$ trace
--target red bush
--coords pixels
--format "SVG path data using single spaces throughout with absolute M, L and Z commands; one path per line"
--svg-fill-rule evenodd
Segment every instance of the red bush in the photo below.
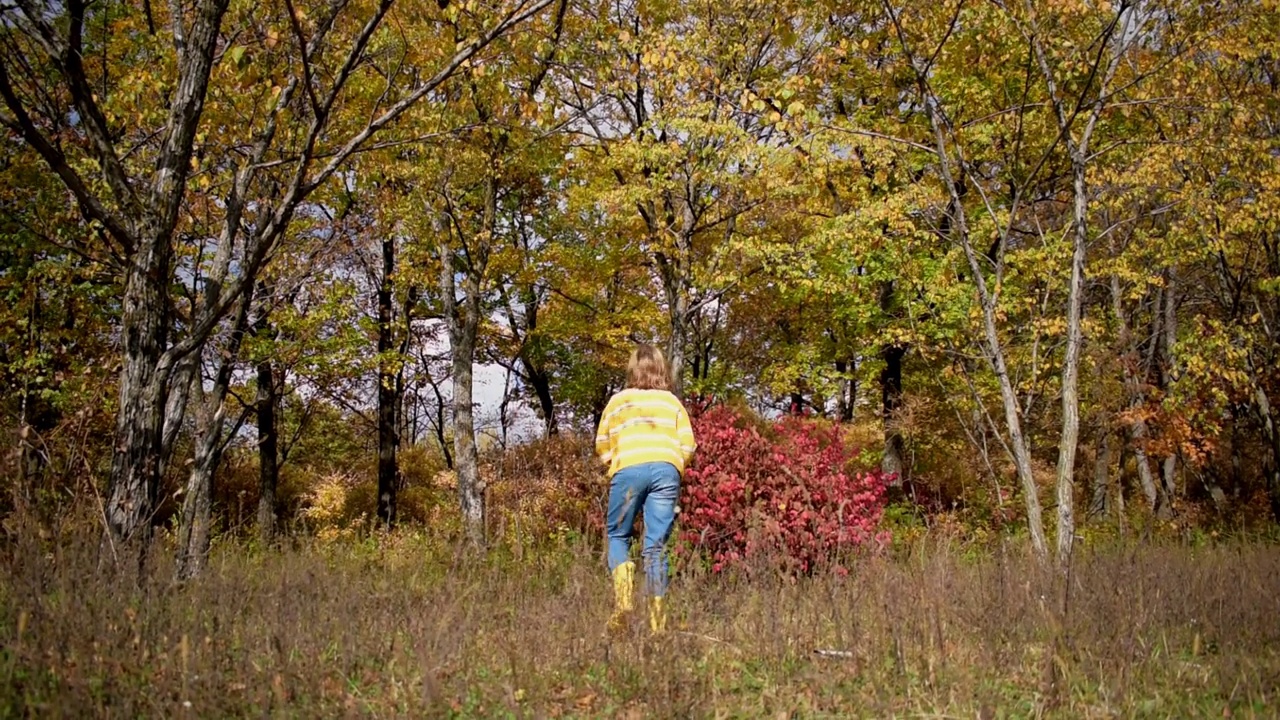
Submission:
M 759 555 L 779 556 L 791 571 L 806 573 L 834 561 L 841 552 L 887 539 L 875 531 L 883 511 L 886 480 L 880 471 L 847 473 L 845 469 L 854 453 L 844 443 L 839 427 L 803 418 L 786 418 L 760 430 L 731 408 L 719 407 L 698 413 L 693 421 L 699 448 L 696 460 L 685 474 L 680 521 L 682 538 L 687 546 L 709 558 L 715 572 Z

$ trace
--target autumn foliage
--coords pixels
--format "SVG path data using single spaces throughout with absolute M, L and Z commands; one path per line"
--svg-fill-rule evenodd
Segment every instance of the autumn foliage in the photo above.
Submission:
M 700 448 L 696 460 L 685 476 L 680 524 L 684 545 L 710 560 L 715 571 L 763 557 L 779 561 L 792 572 L 807 573 L 819 567 L 835 563 L 850 551 L 883 543 L 888 534 L 876 532 L 885 504 L 886 477 L 877 470 L 866 472 L 849 470 L 854 453 L 842 436 L 840 426 L 792 416 L 761 428 L 731 408 L 720 406 L 696 414 L 694 425 Z
M 537 440 L 492 457 L 483 470 L 494 528 L 502 535 L 517 533 L 525 537 L 551 537 L 569 534 L 603 538 L 607 487 L 602 466 L 595 456 L 591 438 L 583 435 L 565 434 Z

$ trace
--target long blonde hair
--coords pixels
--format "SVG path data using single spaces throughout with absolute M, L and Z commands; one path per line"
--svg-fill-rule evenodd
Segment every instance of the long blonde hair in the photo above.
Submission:
M 646 344 L 640 344 L 631 353 L 626 372 L 626 384 L 627 388 L 669 390 L 671 385 L 668 366 L 662 353 L 657 347 Z

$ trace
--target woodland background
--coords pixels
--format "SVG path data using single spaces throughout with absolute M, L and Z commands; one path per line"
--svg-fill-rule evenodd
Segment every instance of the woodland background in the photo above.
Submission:
M 1275 631 L 1233 636 L 1224 628 L 1264 611 L 1278 581 L 1271 542 L 1280 505 L 1280 107 L 1280 12 L 1274 2 L 1156 0 L 1016 2 L 443 0 L 12 2 L 0 3 L 0 309 L 6 594 L 12 708 L 73 696 L 106 712 L 139 712 L 129 685 L 161 656 L 253 665 L 262 682 L 197 682 L 225 712 L 255 712 L 307 699 L 361 713 L 522 711 L 528 696 L 541 712 L 700 714 L 716 709 L 836 711 L 853 696 L 880 714 L 928 708 L 1188 712 L 1147 701 L 1194 675 L 1205 692 L 1191 712 L 1266 708 L 1277 674 Z M 456 646 L 413 649 L 411 679 L 385 669 L 402 652 L 362 640 L 310 670 L 289 669 L 299 623 L 342 597 L 306 592 L 286 617 L 185 614 L 185 598 L 254 597 L 255 567 L 281 580 L 262 597 L 289 591 L 287 578 L 329 573 L 326 588 L 395 578 L 394 612 L 458 601 L 458 627 L 527 602 L 554 616 L 551 592 L 590 596 L 604 488 L 588 439 L 636 341 L 662 345 L 704 447 L 683 494 L 678 555 L 691 587 L 743 589 L 738 616 L 776 617 L 777 602 L 792 602 L 791 630 L 748 641 L 721 606 L 690 599 L 685 620 L 719 628 L 719 654 L 688 672 L 635 636 L 629 674 L 606 661 L 587 696 L 513 660 L 443 669 L 426 658 L 483 656 L 478 632 L 459 632 Z M 849 675 L 814 684 L 787 637 L 848 640 L 844 612 L 883 613 Z M 89 646 L 119 630 L 124 612 L 146 650 L 139 665 L 57 661 L 41 648 Z M 706 668 L 746 655 L 783 699 L 738 707 L 761 688 L 721 697 Z M 193 621 L 254 624 L 263 649 L 192 650 Z M 1124 647 L 1090 629 L 1146 587 L 1187 601 L 1123 616 Z M 957 662 L 946 632 L 1009 601 L 1028 614 L 960 630 L 972 663 Z M 839 583 L 852 575 L 866 593 L 818 606 L 793 583 Z M 496 369 L 504 386 L 495 403 L 478 403 L 475 374 Z M 383 667 L 364 696 L 340 656 Z M 511 563 L 541 567 L 550 580 L 502 580 Z M 502 589 L 474 609 L 461 599 L 482 582 Z M 565 676 L 582 677 L 581 654 L 564 639 Z M 355 623 L 383 640 L 396 632 L 357 612 Z M 190 700 L 189 678 L 155 712 Z M 644 699 L 653 681 L 667 682 L 666 700 Z M 901 612 L 875 598 L 920 597 Z M 70 590 L 101 583 L 101 599 Z

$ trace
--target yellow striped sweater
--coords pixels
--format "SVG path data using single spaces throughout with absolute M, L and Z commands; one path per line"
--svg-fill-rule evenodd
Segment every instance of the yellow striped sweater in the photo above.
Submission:
M 664 461 L 671 463 L 683 474 L 684 468 L 693 457 L 696 445 L 689 417 L 681 402 L 672 393 L 662 390 L 625 389 L 614 395 L 605 408 L 595 441 L 596 451 L 603 462 L 609 465 L 608 473 L 610 477 L 623 468 L 643 463 Z

